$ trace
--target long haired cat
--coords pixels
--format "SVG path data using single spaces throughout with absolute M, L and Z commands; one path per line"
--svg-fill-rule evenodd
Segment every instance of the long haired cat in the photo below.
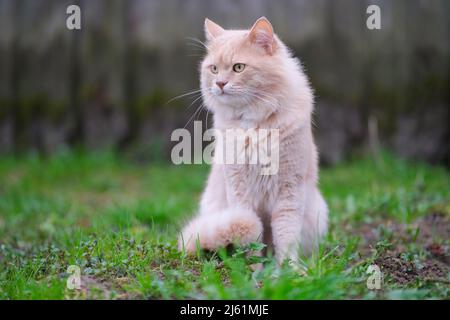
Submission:
M 278 173 L 270 175 L 262 175 L 258 164 L 226 164 L 214 163 L 201 199 L 198 215 L 182 230 L 178 247 L 191 253 L 196 251 L 198 244 L 201 249 L 212 250 L 232 244 L 243 245 L 261 240 L 274 250 L 278 262 L 285 260 L 297 261 L 299 254 L 308 254 L 315 248 L 327 229 L 328 213 L 327 205 L 317 187 L 318 173 L 318 155 L 311 128 L 311 115 L 313 108 L 313 93 L 299 62 L 275 34 L 269 21 L 263 17 L 258 19 L 250 30 L 226 30 L 210 20 L 205 19 L 205 28 L 207 53 L 201 65 L 201 86 L 204 103 L 214 115 L 214 128 L 218 130 L 235 129 L 277 129 L 279 133 L 279 156 Z

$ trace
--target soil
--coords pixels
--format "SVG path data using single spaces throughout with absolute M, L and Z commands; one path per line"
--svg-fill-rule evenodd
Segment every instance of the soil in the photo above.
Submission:
M 433 212 L 426 216 L 417 220 L 414 223 L 407 225 L 389 220 L 381 223 L 376 223 L 361 225 L 356 227 L 357 232 L 362 236 L 363 240 L 360 246 L 360 252 L 361 256 L 369 256 L 375 252 L 374 263 L 378 265 L 388 281 L 392 281 L 400 285 L 410 284 L 419 281 L 429 281 L 440 282 L 450 284 L 447 276 L 450 271 L 450 256 L 448 250 L 448 239 L 450 239 L 450 221 L 449 216 L 444 213 L 438 212 Z M 423 248 L 425 252 L 425 258 L 420 259 L 412 257 L 408 252 L 406 245 L 413 242 L 418 246 Z M 385 248 L 376 250 L 377 242 L 387 237 L 380 234 L 382 229 L 388 230 L 389 245 Z

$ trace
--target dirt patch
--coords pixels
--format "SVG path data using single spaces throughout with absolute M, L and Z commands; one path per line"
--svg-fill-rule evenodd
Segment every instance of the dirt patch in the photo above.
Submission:
M 450 237 L 450 217 L 444 213 L 440 212 L 433 212 L 418 220 L 417 224 L 420 228 L 420 237 L 425 243 L 432 244 L 435 238 L 440 239 L 444 239 L 448 240 Z
M 438 282 L 449 283 L 447 276 L 450 271 L 450 258 L 448 244 L 448 240 L 450 237 L 450 221 L 449 216 L 441 212 L 431 212 L 430 214 L 418 219 L 410 224 L 402 224 L 392 220 L 387 220 L 377 223 L 366 224 L 360 225 L 352 230 L 360 234 L 363 240 L 360 245 L 359 250 L 361 257 L 366 257 L 375 256 L 374 263 L 378 265 L 381 269 L 386 278 L 398 284 L 403 285 L 409 284 L 419 281 L 434 281 Z M 419 251 L 421 247 L 426 253 L 425 257 L 419 258 L 408 252 L 409 244 L 415 243 Z
M 375 248 L 377 243 L 383 239 L 387 239 L 399 249 L 398 251 L 402 251 L 402 244 L 413 242 L 422 246 L 435 256 L 447 261 L 448 256 L 448 246 L 439 242 L 445 241 L 450 239 L 450 217 L 444 213 L 438 212 L 434 212 L 422 218 L 421 218 L 410 224 L 404 224 L 391 220 L 369 223 L 347 228 L 349 232 L 360 234 L 363 240 L 359 249 L 362 255 L 367 255 L 371 250 Z
M 407 261 L 400 255 L 394 256 L 388 253 L 375 259 L 374 263 L 380 267 L 384 275 L 396 283 L 404 285 L 412 282 L 421 281 L 435 281 L 448 283 L 446 277 L 449 270 L 448 266 L 441 262 L 432 259 L 428 259 L 422 262 Z
M 443 245 L 435 243 L 433 243 L 427 246 L 427 250 L 436 258 L 441 260 L 447 264 L 450 264 L 449 257 L 449 256 L 447 253 L 447 248 Z

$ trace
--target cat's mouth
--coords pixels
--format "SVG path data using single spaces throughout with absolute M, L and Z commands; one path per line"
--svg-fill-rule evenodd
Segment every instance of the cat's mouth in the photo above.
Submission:
M 238 92 L 233 91 L 235 90 L 220 90 L 210 89 L 210 94 L 211 98 L 222 104 L 231 106 L 236 107 L 241 106 L 247 100 Z
M 233 90 L 230 88 L 218 88 L 217 86 L 213 86 L 211 87 L 210 87 L 209 91 L 213 96 L 218 97 L 228 97 L 233 96 Z
M 219 97 L 229 96 L 231 95 L 230 92 L 228 92 L 224 90 L 214 90 L 212 91 L 214 96 Z

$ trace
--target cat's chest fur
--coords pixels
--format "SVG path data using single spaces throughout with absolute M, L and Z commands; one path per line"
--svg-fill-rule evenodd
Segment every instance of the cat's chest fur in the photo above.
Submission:
M 268 165 L 261 164 L 261 150 L 267 153 L 268 144 L 268 140 L 272 141 L 275 137 L 270 136 L 272 132 L 256 129 L 257 135 L 248 134 L 250 131 L 245 131 L 247 134 L 238 141 L 233 141 L 236 145 L 236 157 L 240 157 L 240 161 L 245 161 L 243 162 L 222 165 L 225 180 L 227 201 L 229 205 L 243 205 L 251 208 L 260 215 L 265 215 L 271 212 L 277 197 L 279 174 L 267 174 Z M 238 125 L 232 127 L 243 130 L 251 130 L 256 127 L 250 124 L 248 127 L 242 120 Z M 227 135 L 223 134 L 225 143 L 229 143 Z
M 278 190 L 278 175 L 262 175 L 261 173 L 262 167 L 257 164 L 232 164 L 224 166 L 224 174 L 226 186 L 227 199 L 230 204 L 236 203 L 236 199 L 245 199 L 244 205 L 249 206 L 259 214 L 265 214 L 272 210 Z

